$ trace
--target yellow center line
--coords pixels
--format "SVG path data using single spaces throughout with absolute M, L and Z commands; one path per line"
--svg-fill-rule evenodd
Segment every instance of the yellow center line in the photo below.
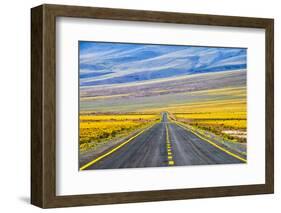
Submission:
M 173 160 L 169 160 L 168 162 L 168 166 L 169 164 L 170 166 L 175 164 Z
M 229 151 L 213 142 L 208 139 L 205 138 L 200 135 L 194 131 L 188 128 L 183 124 L 179 123 L 181 122 L 175 121 L 174 121 L 176 124 L 187 130 L 191 132 L 198 137 L 203 140 L 207 142 L 215 147 L 228 154 L 236 158 L 237 159 L 241 160 L 243 162 L 247 162 L 247 160 Z
M 167 152 L 168 164 L 169 166 L 173 166 L 175 163 L 173 160 L 172 151 L 169 137 L 169 133 L 168 129 L 167 124 L 165 125 L 166 131 L 166 136 Z
M 80 168 L 80 172 L 81 171 L 96 163 L 109 155 L 118 150 L 140 135 L 155 125 L 156 123 L 143 130 L 126 141 L 122 143 L 116 147 L 106 153 L 91 161 L 87 163 Z

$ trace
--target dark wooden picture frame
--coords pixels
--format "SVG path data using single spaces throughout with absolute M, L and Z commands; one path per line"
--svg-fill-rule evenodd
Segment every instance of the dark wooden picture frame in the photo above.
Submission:
M 31 116 L 31 204 L 44 208 L 91 205 L 140 202 L 212 197 L 246 195 L 274 193 L 274 19 L 239 17 L 162 12 L 119 9 L 99 8 L 56 5 L 42 5 L 31 9 Z M 178 189 L 150 191 L 96 194 L 60 196 L 56 196 L 56 39 L 56 17 L 92 18 L 101 19 L 136 21 L 166 23 L 188 24 L 218 26 L 241 27 L 265 29 L 266 38 L 266 51 L 265 55 L 266 67 L 266 136 L 264 140 L 266 141 L 266 153 L 265 184 L 251 185 L 211 187 L 206 188 Z

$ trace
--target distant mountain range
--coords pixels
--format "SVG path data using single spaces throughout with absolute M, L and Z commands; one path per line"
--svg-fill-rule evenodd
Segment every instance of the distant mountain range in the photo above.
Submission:
M 90 86 L 127 83 L 132 82 L 146 81 L 192 74 L 223 71 L 243 69 L 247 69 L 247 49 L 243 48 L 228 48 L 206 47 L 185 46 L 167 45 L 133 44 L 121 43 L 92 42 L 80 42 L 80 86 Z

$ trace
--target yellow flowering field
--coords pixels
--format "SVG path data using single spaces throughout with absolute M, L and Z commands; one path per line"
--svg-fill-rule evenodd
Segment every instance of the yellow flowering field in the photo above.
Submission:
M 157 121 L 161 119 L 159 115 L 137 114 L 127 114 L 129 115 L 124 114 L 108 115 L 109 114 L 104 115 L 98 114 L 94 115 L 88 114 L 89 115 L 81 114 L 80 117 L 80 151 L 82 152 L 94 148 L 101 143 L 103 144 L 117 138 L 125 137 L 131 133 L 138 129 L 144 128 Z
M 217 135 L 221 136 L 227 139 L 239 142 L 246 142 L 247 119 L 246 102 L 244 98 L 236 100 L 218 100 L 202 102 L 195 103 L 184 106 L 179 106 L 178 111 L 172 109 L 170 112 L 171 118 L 190 125 L 194 127 L 212 132 Z
M 97 114 L 95 115 L 80 115 L 80 121 L 120 121 L 137 120 L 154 120 L 160 117 L 158 116 L 160 115 L 152 114 L 123 114 L 107 115 L 103 115 Z

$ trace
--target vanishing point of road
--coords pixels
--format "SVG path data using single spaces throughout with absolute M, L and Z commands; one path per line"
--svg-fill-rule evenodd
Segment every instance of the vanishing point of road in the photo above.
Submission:
M 94 159 L 80 168 L 80 170 L 89 169 L 103 169 L 126 168 L 160 167 L 169 166 L 197 165 L 220 164 L 225 164 L 244 163 L 243 159 L 239 159 L 239 157 L 231 155 L 228 151 L 219 148 L 213 144 L 207 142 L 199 136 L 178 124 L 169 120 L 166 113 L 163 113 L 161 121 L 134 137 L 124 145 L 110 151 L 97 159 Z

